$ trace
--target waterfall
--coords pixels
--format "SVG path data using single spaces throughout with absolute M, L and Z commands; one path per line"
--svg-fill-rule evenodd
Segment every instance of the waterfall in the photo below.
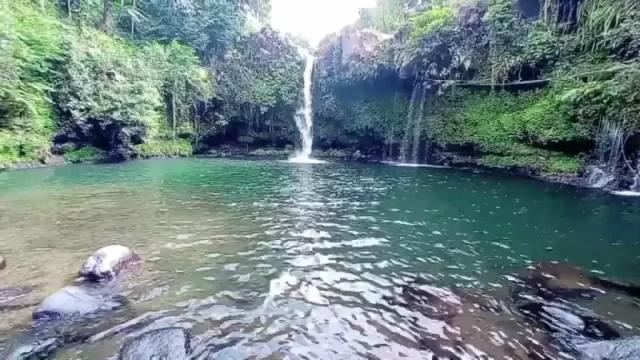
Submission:
M 412 161 L 415 165 L 419 162 L 419 154 L 420 140 L 422 133 L 422 126 L 424 114 L 425 100 L 427 88 L 423 86 L 420 101 L 419 109 L 416 116 L 415 121 L 413 141 Z
M 638 168 L 636 174 L 636 175 L 634 178 L 634 182 L 632 186 L 630 188 L 631 191 L 640 193 L 640 163 L 638 164 Z
M 418 81 L 415 85 L 412 91 L 407 117 L 404 134 L 400 149 L 400 160 L 403 164 L 407 162 L 407 154 L 409 149 L 410 141 L 411 131 L 414 126 L 414 115 L 415 105 L 418 99 L 418 96 L 420 84 Z
M 625 138 L 622 125 L 618 123 L 613 123 L 605 120 L 601 122 L 598 133 L 596 153 L 598 160 L 598 164 L 587 167 L 587 184 L 591 187 L 598 188 L 602 188 L 608 185 L 615 180 L 617 164 L 623 155 Z
M 303 107 L 296 112 L 295 119 L 296 125 L 300 134 L 301 144 L 301 148 L 294 158 L 290 159 L 291 162 L 310 163 L 317 163 L 321 162 L 310 157 L 312 151 L 313 139 L 313 120 L 312 97 L 312 82 L 314 63 L 314 56 L 305 49 L 300 48 L 299 51 L 305 57 L 306 61 L 304 73 L 304 102 Z

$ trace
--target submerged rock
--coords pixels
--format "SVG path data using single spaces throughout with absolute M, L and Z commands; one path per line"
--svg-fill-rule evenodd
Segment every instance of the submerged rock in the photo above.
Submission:
M 33 318 L 37 320 L 44 319 L 62 319 L 80 317 L 100 312 L 113 310 L 124 306 L 127 302 L 125 298 L 118 293 L 117 284 L 97 284 L 89 282 L 82 282 L 77 284 L 64 287 L 60 290 L 44 299 L 33 313 Z
M 541 296 L 548 297 L 562 296 L 566 297 L 581 296 L 593 296 L 601 291 L 588 275 L 580 268 L 567 263 L 555 262 L 545 262 L 536 264 L 526 277 L 526 281 L 532 286 L 538 289 Z
M 175 360 L 188 359 L 191 352 L 191 336 L 185 329 L 179 328 L 166 328 L 151 331 L 129 340 L 121 348 L 118 359 L 123 360 L 160 359 L 168 359 Z
M 631 337 L 631 338 L 609 341 L 602 341 L 594 342 L 578 345 L 575 348 L 580 359 L 587 360 L 635 360 L 640 359 L 640 337 Z
M 423 278 L 409 284 L 403 285 L 401 294 L 392 304 L 402 306 L 419 313 L 430 319 L 446 322 L 445 333 L 438 337 L 427 336 L 420 338 L 420 346 L 443 358 L 465 358 L 462 354 L 469 355 L 469 358 L 488 359 L 540 360 L 553 359 L 556 352 L 549 346 L 545 332 L 532 327 L 510 311 L 506 305 L 492 297 L 484 294 L 464 291 L 457 289 L 451 290 L 434 286 Z
M 409 307 L 419 312 L 432 319 L 442 320 L 446 320 L 458 315 L 462 312 L 462 303 L 460 298 L 450 290 L 433 286 L 427 284 L 413 283 L 404 286 L 402 290 L 402 301 Z
M 0 257 L 0 270 L 2 270 L 6 268 L 7 264 L 5 259 L 1 254 Z
M 112 245 L 101 248 L 88 258 L 81 267 L 79 274 L 83 277 L 90 280 L 95 280 L 112 279 L 129 266 L 134 263 L 140 261 L 140 257 L 129 248 L 121 245 Z
M 32 287 L 9 287 L 5 288 L 0 288 L 0 313 L 8 311 L 17 310 L 36 305 L 28 301 L 29 300 L 25 301 L 24 297 L 33 292 L 34 288 Z
M 593 278 L 593 281 L 602 287 L 614 290 L 625 293 L 631 296 L 640 298 L 640 284 L 638 284 L 616 280 L 617 279 L 601 278 Z
M 550 332 L 565 337 L 582 338 L 596 340 L 612 340 L 620 337 L 620 333 L 595 314 L 572 304 L 563 302 L 548 301 L 526 295 L 516 302 L 516 307 L 523 315 Z

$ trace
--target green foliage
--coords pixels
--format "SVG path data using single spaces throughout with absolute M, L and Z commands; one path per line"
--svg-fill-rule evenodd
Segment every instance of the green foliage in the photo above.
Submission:
M 217 74 L 215 95 L 222 105 L 223 112 L 228 119 L 245 123 L 250 130 L 257 132 L 279 128 L 293 127 L 293 114 L 302 102 L 302 95 L 304 63 L 293 45 L 271 29 L 266 28 L 257 33 L 247 35 L 237 48 L 227 53 L 222 61 L 214 64 L 214 70 Z
M 344 146 L 357 139 L 370 138 L 386 143 L 397 143 L 402 138 L 402 134 L 409 104 L 409 100 L 405 94 L 399 92 L 395 93 L 376 93 L 365 87 L 360 86 L 355 89 L 348 88 L 343 92 L 338 91 L 337 96 L 326 94 L 320 101 L 316 101 L 314 108 L 316 116 L 315 136 L 322 141 Z
M 622 124 L 626 132 L 631 133 L 640 130 L 640 64 L 633 62 L 626 64 L 614 63 L 608 68 L 600 69 L 585 79 L 576 79 L 566 74 L 563 80 L 564 91 L 561 98 L 567 105 L 573 118 L 583 123 L 590 123 L 594 129 L 601 120 L 605 120 Z
M 603 51 L 629 57 L 639 54 L 640 49 L 640 3 L 636 0 L 585 0 L 580 9 L 580 28 L 578 32 L 578 37 L 583 48 L 593 52 Z
M 106 155 L 104 150 L 99 149 L 91 146 L 86 146 L 66 152 L 64 155 L 65 160 L 73 163 L 88 162 L 96 162 L 104 159 Z
M 32 132 L 12 129 L 13 130 L 0 129 L 0 165 L 7 165 L 24 161 L 33 161 L 45 159 L 48 154 L 50 145 L 50 141 L 49 137 Z
M 152 43 L 144 47 L 136 47 L 126 40 L 110 37 L 99 31 L 86 28 L 77 34 L 69 36 L 69 57 L 63 68 L 63 74 L 60 80 L 57 102 L 61 112 L 61 125 L 97 120 L 104 124 L 113 123 L 120 127 L 143 126 L 147 135 L 151 138 L 171 132 L 175 136 L 194 136 L 197 118 L 196 110 L 199 102 L 207 100 L 211 95 L 213 86 L 208 71 L 201 66 L 192 48 L 175 42 L 165 45 Z
M 244 18 L 244 13 L 238 9 L 239 4 L 230 0 L 203 0 L 165 1 L 143 0 L 138 2 L 137 10 L 144 15 L 136 27 L 135 37 L 147 40 L 166 42 L 177 40 L 191 45 L 201 53 L 210 56 L 217 56 L 222 54 L 237 41 L 243 28 Z M 123 32 L 128 34 L 130 30 L 130 25 L 127 21 L 122 28 Z
M 152 140 L 143 144 L 135 146 L 139 156 L 143 158 L 160 157 L 192 156 L 193 150 L 190 141 L 182 139 L 173 140 L 163 139 L 159 139 L 155 140 Z
M 163 116 L 160 90 L 163 84 L 163 73 L 154 66 L 149 66 L 153 59 L 145 56 L 145 52 L 139 50 L 124 40 L 110 37 L 99 31 L 84 27 L 76 34 L 70 33 L 67 39 L 69 52 L 59 84 L 57 102 L 61 112 L 63 125 L 67 122 L 84 121 L 91 119 L 114 122 L 123 126 L 147 126 L 151 133 L 158 130 L 158 122 Z
M 482 94 L 459 90 L 454 90 L 437 99 L 429 116 L 429 133 L 438 143 L 471 146 L 485 155 L 483 159 L 488 164 L 507 166 L 528 166 L 551 172 L 567 169 L 574 169 L 576 162 L 574 157 L 548 150 L 563 144 L 580 143 L 588 140 L 592 135 L 590 126 L 585 126 L 572 120 L 561 99 L 554 91 L 531 92 L 514 95 L 506 92 Z
M 411 18 L 411 31 L 408 37 L 413 41 L 418 41 L 446 27 L 454 24 L 455 20 L 455 15 L 453 9 L 449 7 L 435 7 L 420 13 Z
M 198 104 L 207 101 L 213 94 L 212 78 L 208 70 L 200 66 L 200 62 L 192 47 L 173 42 L 165 46 L 155 43 L 141 49 L 144 54 L 143 58 L 147 60 L 147 64 L 157 72 L 162 81 L 162 93 L 166 102 L 168 123 L 160 126 L 170 128 L 173 137 L 179 136 L 190 136 L 194 133 L 199 114 L 197 112 Z
M 48 146 L 43 139 L 50 135 L 53 130 L 53 113 L 49 94 L 53 88 L 51 80 L 62 53 L 62 36 L 63 26 L 54 16 L 37 10 L 30 6 L 28 1 L 0 1 L 0 87 L 0 130 L 3 134 L 0 149 L 0 157 L 13 161 L 21 159 L 32 160 L 40 157 L 48 152 Z M 15 139 L 10 139 L 12 133 Z
M 405 13 L 406 0 L 376 0 L 376 7 L 369 9 L 362 9 L 360 16 L 360 23 L 366 27 L 372 27 L 379 31 L 390 33 L 397 30 L 407 22 L 407 16 Z
M 576 173 L 582 168 L 583 164 L 577 157 L 561 154 L 563 153 L 541 150 L 537 150 L 523 153 L 516 153 L 504 155 L 486 155 L 481 158 L 480 163 L 485 166 L 499 168 L 525 168 L 544 173 Z
M 514 143 L 537 147 L 544 147 L 557 143 L 587 140 L 590 135 L 588 127 L 584 128 L 572 121 L 556 93 L 550 91 L 521 93 L 517 95 L 505 92 L 493 93 L 472 93 L 455 89 L 438 99 L 434 107 L 432 131 L 436 137 L 444 143 L 459 144 L 476 143 L 483 152 L 504 153 L 514 150 Z

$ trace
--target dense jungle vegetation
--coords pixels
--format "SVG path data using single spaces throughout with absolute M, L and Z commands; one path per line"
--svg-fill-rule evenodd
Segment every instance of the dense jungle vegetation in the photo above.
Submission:
M 605 167 L 616 176 L 606 186 L 627 188 L 631 184 L 638 168 L 640 121 L 640 2 L 632 0 L 423 0 L 379 0 L 376 8 L 363 10 L 359 23 L 323 41 L 320 47 L 315 86 L 317 132 L 325 146 L 359 146 L 391 159 L 397 158 L 405 142 L 420 142 L 420 161 L 505 168 L 535 175 L 566 177 L 565 182 L 587 181 L 589 166 Z M 408 125 L 407 118 L 413 116 L 417 125 Z
M 614 188 L 640 187 L 640 1 L 627 0 L 378 0 L 375 8 L 362 9 L 358 22 L 324 39 L 318 49 L 313 81 L 316 147 L 336 156 L 396 160 L 498 168 L 568 182 Z M 298 141 L 293 115 L 302 102 L 303 61 L 295 45 L 301 41 L 281 35 L 268 27 L 270 1 L 244 0 L 1 0 L 0 62 L 0 165 L 7 166 L 26 161 L 77 161 L 103 159 L 122 160 L 138 157 L 189 155 L 230 144 L 238 148 L 289 147 Z
M 63 155 L 67 161 L 106 159 L 121 160 L 134 157 L 187 155 L 221 142 L 221 134 L 229 134 L 247 143 L 277 144 L 285 139 L 289 142 L 295 127 L 292 116 L 301 101 L 303 62 L 292 42 L 265 25 L 270 11 L 268 0 L 0 0 L 0 164 L 5 166 L 26 161 L 52 161 L 52 154 Z

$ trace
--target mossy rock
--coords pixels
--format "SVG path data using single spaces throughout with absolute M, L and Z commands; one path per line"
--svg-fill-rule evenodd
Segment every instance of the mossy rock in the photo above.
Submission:
M 64 154 L 64 160 L 74 163 L 92 162 L 96 162 L 100 161 L 104 159 L 106 155 L 105 151 L 91 146 L 86 146 L 71 151 Z

